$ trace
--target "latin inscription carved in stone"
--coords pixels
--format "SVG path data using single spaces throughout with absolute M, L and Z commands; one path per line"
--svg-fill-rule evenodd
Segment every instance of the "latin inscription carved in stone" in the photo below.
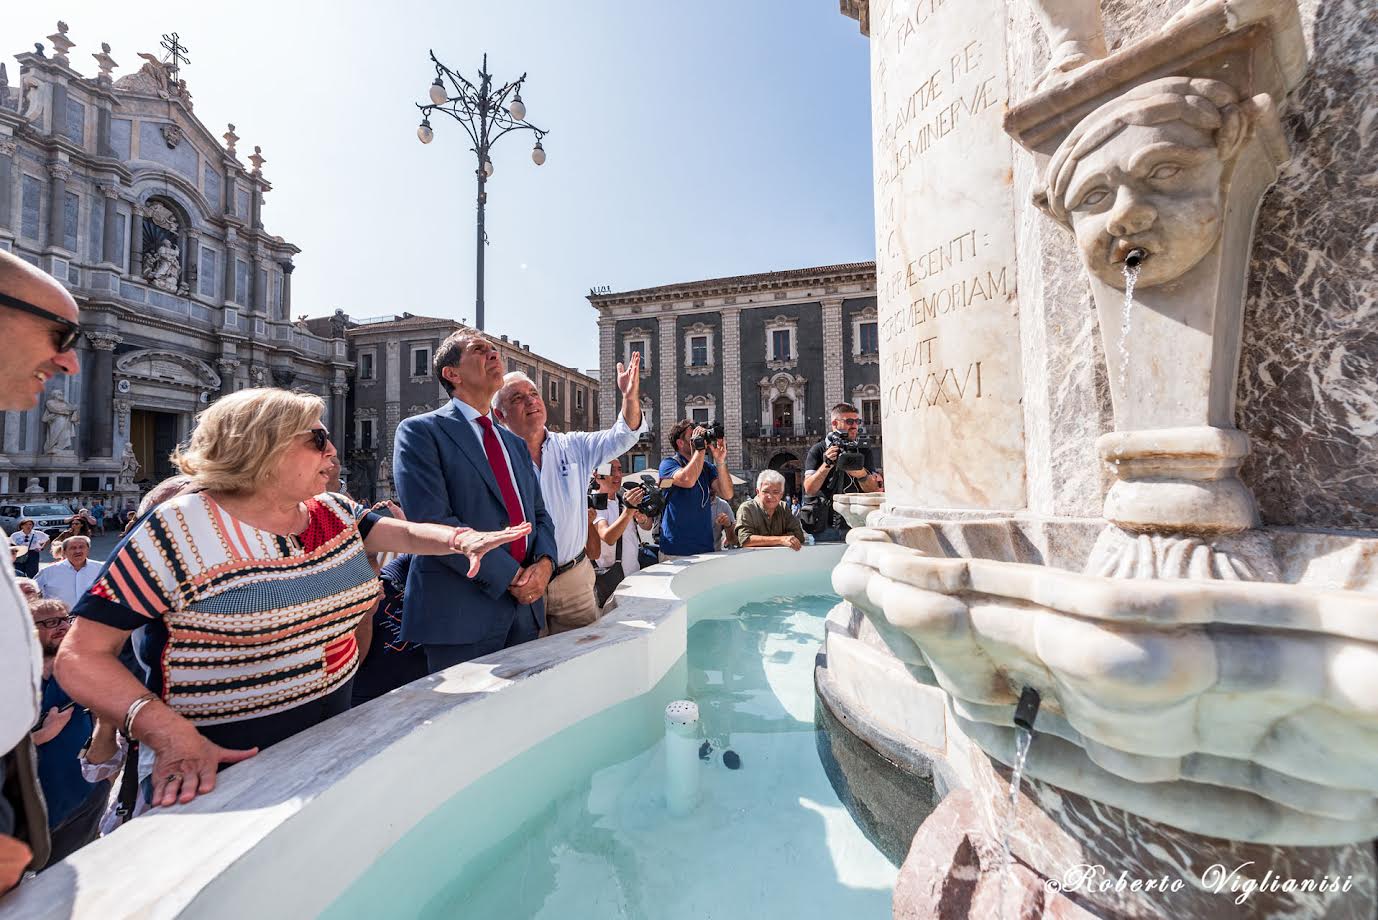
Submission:
M 888 501 L 899 508 L 1016 510 L 1024 506 L 1024 462 L 1012 179 L 1012 147 L 1000 124 L 1008 96 L 1005 0 L 871 0 L 872 86 L 876 181 L 878 312 Z

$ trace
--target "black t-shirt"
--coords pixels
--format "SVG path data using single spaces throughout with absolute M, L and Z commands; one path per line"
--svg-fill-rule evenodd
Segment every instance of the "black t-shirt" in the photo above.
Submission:
M 859 480 L 849 475 L 839 467 L 834 466 L 831 473 L 818 493 L 831 499 L 834 494 L 845 494 L 858 493 L 863 491 Z M 829 446 L 825 440 L 817 443 L 808 451 L 805 464 L 806 476 L 809 471 L 816 471 L 824 466 L 824 455 Z M 869 446 L 860 449 L 865 469 L 869 472 L 875 472 L 875 466 Z M 843 488 L 836 488 L 840 482 Z

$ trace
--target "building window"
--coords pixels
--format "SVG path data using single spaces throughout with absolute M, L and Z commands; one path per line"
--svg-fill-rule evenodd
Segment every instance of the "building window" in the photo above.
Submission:
M 714 364 L 715 328 L 699 321 L 684 331 L 684 351 L 688 372 L 692 375 L 705 375 L 711 372 Z
M 797 320 L 782 316 L 777 316 L 766 324 L 766 337 L 767 365 L 772 369 L 782 369 L 793 365 L 796 361 L 797 349 Z
M 702 367 L 708 364 L 708 336 L 693 336 L 691 339 L 691 359 L 690 364 L 694 367 Z
M 559 381 L 554 378 L 550 378 L 547 382 L 548 394 L 547 401 L 552 404 L 558 404 L 560 394 Z
M 371 450 L 374 446 L 374 419 L 358 419 L 357 424 L 358 428 L 357 432 L 356 441 L 357 447 L 362 450 Z
M 852 354 L 855 361 L 862 364 L 878 363 L 878 333 L 877 310 L 873 305 L 852 314 Z
M 791 344 L 792 338 L 788 330 L 775 330 L 772 334 L 772 360 L 783 361 L 791 361 L 792 353 Z
M 713 421 L 717 416 L 716 397 L 712 395 L 695 395 L 687 398 L 684 405 L 684 417 L 698 424 L 703 424 Z
M 623 363 L 630 363 L 633 353 L 639 353 L 641 357 L 641 370 L 643 375 L 647 374 L 651 365 L 650 332 L 643 328 L 638 327 L 623 332 Z
M 273 291 L 274 309 L 276 314 L 283 320 L 291 320 L 287 313 L 287 306 L 285 302 L 285 275 L 278 270 L 273 273 L 274 284 Z
M 80 205 L 80 198 L 78 194 L 71 192 L 65 192 L 63 204 L 63 242 L 64 248 L 73 253 L 77 253 Z
M 214 299 L 217 291 L 216 262 L 216 251 L 202 245 L 200 249 L 200 261 L 198 273 L 198 290 L 202 296 Z
M 103 230 L 104 210 L 106 206 L 114 207 L 114 203 L 98 195 L 92 197 L 88 220 L 88 243 L 89 261 L 94 262 L 102 262 L 103 248 Z
M 427 345 L 411 346 L 411 377 L 427 377 L 431 371 L 431 346 Z
M 574 391 L 575 401 L 575 407 L 576 411 L 582 411 L 584 408 L 584 398 L 585 392 L 583 387 L 576 387 Z
M 880 408 L 880 400 L 877 398 L 862 399 L 860 405 L 862 420 L 862 424 L 868 428 L 879 426 L 881 421 Z
M 251 267 L 247 261 L 240 259 L 235 259 L 235 293 L 234 301 L 238 304 L 245 306 L 250 306 L 250 293 Z
M 645 471 L 647 468 L 648 459 L 646 454 L 633 454 L 629 456 L 630 464 L 630 468 L 629 472 L 635 473 Z
M 362 381 L 371 381 L 375 379 L 375 370 L 376 352 L 373 350 L 359 352 L 357 359 L 357 370 L 358 378 Z
M 860 324 L 860 334 L 859 338 L 862 354 L 870 354 L 878 352 L 878 325 L 875 321 Z
M 25 174 L 22 178 L 21 203 L 22 212 L 21 217 L 21 235 L 26 238 L 36 240 L 40 239 L 40 215 L 42 195 L 42 182 L 36 177 Z

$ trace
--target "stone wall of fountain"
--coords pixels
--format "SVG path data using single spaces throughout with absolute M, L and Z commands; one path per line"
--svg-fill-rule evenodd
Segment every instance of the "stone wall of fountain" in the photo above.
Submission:
M 1373 73 L 1361 70 L 1378 36 L 1378 17 L 1347 0 L 1193 0 L 1182 2 L 1067 0 L 842 0 L 872 40 L 878 274 L 888 495 L 842 508 L 859 528 L 833 582 L 844 598 L 817 674 L 820 699 L 835 719 L 933 793 L 887 831 L 921 820 L 895 907 L 906 916 L 993 916 L 994 881 L 1036 904 L 1096 916 L 1372 916 L 1378 809 L 1378 686 L 1378 538 L 1340 528 L 1378 523 L 1378 341 L 1362 322 L 1378 301 L 1371 228 L 1378 203 L 1374 174 Z M 1231 904 L 1200 873 L 1230 859 L 1251 862 L 1247 877 L 1354 878 L 1345 891 L 1277 892 Z M 1179 876 L 1193 891 L 1173 896 L 1046 888 L 1083 862 L 1117 873 Z M 1020 796 L 1006 804 L 1015 699 L 1028 686 L 1042 694 L 1043 708 Z M 1126 256 L 1143 255 L 1132 297 L 1126 299 Z M 1000 857 L 1002 829 L 1018 867 Z

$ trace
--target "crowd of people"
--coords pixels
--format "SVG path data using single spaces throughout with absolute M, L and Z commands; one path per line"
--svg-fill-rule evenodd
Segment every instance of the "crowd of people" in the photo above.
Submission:
M 74 515 L 68 530 L 50 542 L 58 562 L 38 566 L 47 538 L 25 520 L 9 539 L 15 564 L 0 563 L 0 892 L 151 807 L 173 805 L 214 791 L 217 771 L 379 695 L 446 667 L 595 622 L 621 579 L 654 562 L 729 548 L 801 547 L 812 540 L 800 516 L 820 535 L 840 522 L 826 510 L 809 517 L 809 503 L 877 486 L 869 458 L 835 470 L 840 451 L 821 442 L 804 477 L 804 508 L 790 507 L 783 475 L 761 472 L 754 497 L 737 502 L 721 429 L 686 420 L 674 425 L 656 477 L 625 485 L 619 460 L 647 431 L 639 396 L 640 355 L 616 367 L 621 413 L 607 430 L 552 433 L 539 389 L 524 373 L 506 373 L 495 345 L 480 333 L 464 330 L 446 338 L 434 355 L 434 373 L 451 400 L 440 409 L 403 420 L 396 433 L 393 465 L 398 501 L 365 506 L 340 489 L 338 456 L 318 396 L 272 388 L 241 389 L 212 403 L 171 458 L 181 473 L 150 490 L 107 560 L 91 560 L 91 528 L 103 530 L 105 512 Z M 32 409 L 50 379 L 79 372 L 74 347 L 80 332 L 77 305 L 59 282 L 0 251 L 0 327 L 10 347 L 0 354 L 0 373 L 18 384 L 0 394 L 0 411 Z M 855 434 L 857 411 L 844 403 L 832 410 L 833 428 Z

